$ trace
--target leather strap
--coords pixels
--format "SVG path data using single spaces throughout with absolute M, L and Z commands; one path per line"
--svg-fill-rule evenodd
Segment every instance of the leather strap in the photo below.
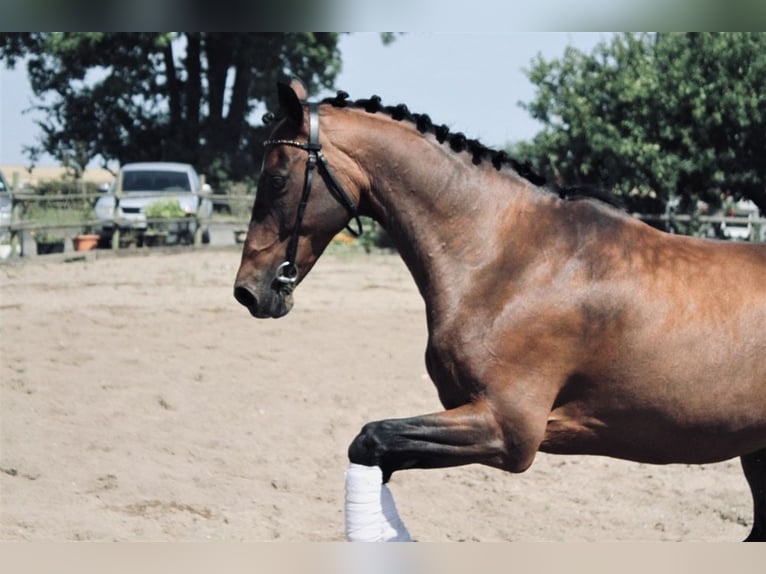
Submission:
M 314 168 L 319 164 L 319 170 L 330 192 L 352 216 L 346 228 L 353 236 L 358 237 L 363 233 L 362 223 L 357 209 L 348 193 L 343 188 L 321 152 L 321 145 L 319 141 L 319 126 L 318 103 L 307 103 L 309 114 L 309 139 L 307 143 L 290 140 L 266 140 L 263 145 L 287 145 L 305 150 L 308 154 L 304 179 L 304 185 L 299 204 L 297 209 L 295 223 L 287 248 L 285 261 L 278 267 L 276 275 L 277 281 L 283 284 L 285 289 L 291 289 L 297 281 L 299 271 L 295 262 L 297 253 L 297 248 L 302 222 L 311 191 Z M 355 221 L 356 229 L 351 227 L 351 220 Z

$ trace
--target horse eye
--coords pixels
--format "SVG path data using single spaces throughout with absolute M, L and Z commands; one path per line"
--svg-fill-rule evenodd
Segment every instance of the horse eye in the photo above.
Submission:
M 282 176 L 274 175 L 276 176 L 271 176 L 270 180 L 270 184 L 273 189 L 278 191 L 284 188 L 288 179 Z

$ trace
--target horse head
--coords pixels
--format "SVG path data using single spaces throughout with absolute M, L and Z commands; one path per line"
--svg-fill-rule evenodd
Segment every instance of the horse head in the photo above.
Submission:
M 297 79 L 289 84 L 278 84 L 279 109 L 271 135 L 265 143 L 266 149 L 248 231 L 234 288 L 234 297 L 257 318 L 280 317 L 289 312 L 293 304 L 293 290 L 303 279 L 335 235 L 354 217 L 358 225 L 357 209 L 360 190 L 344 175 L 338 178 L 330 167 L 319 139 L 319 111 L 317 105 L 308 103 L 306 89 Z M 337 149 L 325 149 L 330 157 L 338 157 Z

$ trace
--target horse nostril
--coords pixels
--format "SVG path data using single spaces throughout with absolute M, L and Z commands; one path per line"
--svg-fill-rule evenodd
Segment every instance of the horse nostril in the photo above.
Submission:
M 244 306 L 252 311 L 256 309 L 257 305 L 257 300 L 254 294 L 248 287 L 239 285 L 234 288 L 234 296 L 237 301 Z

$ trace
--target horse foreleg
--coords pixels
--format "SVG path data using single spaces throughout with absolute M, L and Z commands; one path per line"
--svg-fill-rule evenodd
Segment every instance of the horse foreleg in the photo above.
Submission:
M 753 453 L 741 456 L 741 463 L 753 497 L 754 515 L 753 525 L 750 534 L 744 541 L 766 541 L 766 448 Z
M 439 468 L 479 463 L 519 473 L 530 465 L 545 431 L 545 416 L 535 416 L 534 409 L 518 409 L 516 405 L 502 410 L 502 417 L 498 418 L 498 403 L 491 406 L 485 399 L 438 413 L 402 419 L 390 419 L 366 424 L 349 447 L 350 464 L 346 485 L 346 523 L 348 540 L 409 540 L 409 534 L 398 516 L 392 497 L 385 484 L 396 470 L 409 468 Z
M 350 464 L 346 476 L 346 536 L 349 541 L 410 541 L 409 533 L 399 517 L 391 494 L 386 484 L 394 471 L 406 468 L 428 468 L 453 466 L 475 462 L 498 462 L 502 456 L 502 439 L 487 408 L 471 404 L 445 412 L 403 419 L 391 419 L 366 424 L 349 447 Z
M 380 466 L 383 473 L 383 482 L 387 482 L 394 471 L 410 468 L 439 468 L 478 463 L 513 471 L 523 471 L 531 462 L 542 435 L 544 426 L 537 431 L 531 439 L 525 438 L 530 433 L 521 428 L 515 429 L 512 440 L 508 441 L 508 433 L 503 430 L 491 408 L 485 402 L 476 402 L 438 413 L 407 418 L 383 420 L 366 424 L 350 446 L 348 452 L 351 463 L 369 466 Z

